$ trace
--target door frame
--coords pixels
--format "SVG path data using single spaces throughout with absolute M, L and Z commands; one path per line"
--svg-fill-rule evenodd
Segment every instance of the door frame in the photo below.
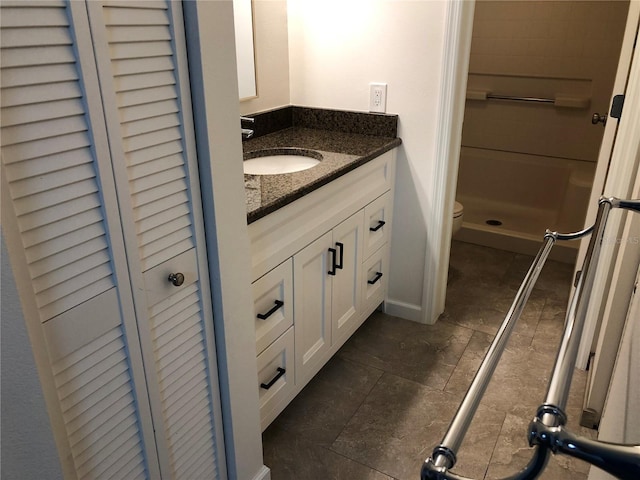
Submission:
M 594 337 L 594 355 L 590 361 L 588 376 L 583 405 L 583 416 L 587 425 L 599 422 L 606 407 L 606 400 L 613 386 L 612 381 L 625 326 L 630 326 L 629 308 L 633 295 L 640 258 L 640 214 L 618 211 L 614 217 L 610 216 L 621 227 L 620 234 L 614 245 L 619 247 L 611 260 L 608 264 L 609 268 L 604 268 L 607 264 L 600 264 L 599 268 L 603 273 L 611 272 L 611 285 L 603 285 L 606 289 L 604 295 L 592 295 L 592 302 L 596 300 L 602 305 L 602 315 L 598 315 L 594 308 L 591 315 L 601 319 L 600 333 Z M 636 178 L 635 185 L 629 197 L 640 198 L 640 178 Z M 636 145 L 636 169 L 640 169 L 640 139 Z M 585 337 L 585 343 L 587 347 L 592 343 L 587 341 L 591 337 Z M 603 248 L 610 246 L 612 242 L 606 242 Z M 636 122 L 635 129 L 640 128 L 640 122 Z M 611 238 L 611 233 L 604 238 Z
M 441 87 L 440 85 L 435 157 L 436 163 L 432 186 L 434 203 L 431 216 L 431 224 L 427 231 L 427 243 L 422 300 L 422 323 L 433 324 L 444 311 L 451 239 L 452 220 L 455 198 L 465 103 L 475 4 L 475 0 L 447 2 L 446 10 Z
M 633 170 L 637 171 L 637 163 L 625 161 L 626 158 L 633 158 L 633 146 L 638 139 L 635 131 L 629 129 L 634 117 L 638 117 L 637 113 L 632 116 L 632 112 L 640 112 L 640 108 L 636 100 L 638 82 L 634 80 L 632 69 L 637 72 L 638 48 L 633 49 L 640 20 L 640 2 L 630 1 L 622 48 L 613 92 L 625 92 L 625 122 L 613 121 L 609 118 L 598 160 L 597 167 L 584 227 L 594 224 L 597 211 L 597 200 L 601 195 L 627 197 L 633 192 Z M 595 280 L 592 299 L 588 310 L 581 342 L 578 353 L 576 367 L 585 370 L 589 362 L 590 354 L 595 348 L 606 299 L 604 297 L 609 288 L 613 271 L 614 256 L 618 251 L 617 245 L 605 245 L 601 257 L 600 268 Z M 589 239 L 581 239 L 574 274 L 580 269 L 585 257 Z M 622 226 L 615 216 L 609 223 L 608 228 L 610 233 L 614 227 L 619 234 Z M 608 263 L 611 268 L 603 268 Z
M 199 171 L 213 310 L 213 318 L 220 385 L 224 437 L 228 478 L 263 480 L 270 478 L 270 470 L 263 463 L 259 409 L 258 374 L 255 356 L 248 358 L 247 352 L 255 352 L 255 329 L 251 286 L 250 247 L 246 219 L 246 211 L 242 164 L 242 146 L 239 125 L 240 112 L 234 43 L 233 14 L 232 2 L 183 2 L 183 8 Z

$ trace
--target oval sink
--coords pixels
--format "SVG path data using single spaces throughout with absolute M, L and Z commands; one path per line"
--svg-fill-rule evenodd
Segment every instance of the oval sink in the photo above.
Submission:
M 244 173 L 252 175 L 272 175 L 299 172 L 313 167 L 319 163 L 322 159 L 322 154 L 311 150 L 292 148 L 293 149 L 279 149 L 261 150 L 245 154 L 245 159 L 243 163 Z

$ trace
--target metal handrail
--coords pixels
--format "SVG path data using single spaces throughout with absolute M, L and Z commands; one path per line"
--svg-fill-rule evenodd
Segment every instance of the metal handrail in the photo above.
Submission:
M 551 249 L 557 240 L 574 240 L 592 234 L 580 277 L 568 309 L 562 339 L 552 372 L 544 402 L 539 408 L 529 427 L 528 436 L 530 445 L 535 447 L 532 459 L 524 469 L 504 480 L 522 480 L 536 478 L 545 467 L 550 452 L 566 454 L 586 461 L 621 478 L 635 479 L 640 477 L 640 445 L 625 445 L 585 439 L 575 435 L 564 428 L 566 421 L 565 409 L 576 359 L 609 213 L 613 207 L 627 209 L 640 213 L 640 200 L 625 200 L 604 197 L 600 199 L 595 225 L 576 233 L 561 234 L 547 230 L 541 247 L 523 281 L 517 293 L 513 303 L 480 366 L 441 443 L 433 451 L 432 456 L 425 460 L 421 472 L 421 480 L 470 480 L 449 470 L 456 465 L 456 455 L 501 356 Z

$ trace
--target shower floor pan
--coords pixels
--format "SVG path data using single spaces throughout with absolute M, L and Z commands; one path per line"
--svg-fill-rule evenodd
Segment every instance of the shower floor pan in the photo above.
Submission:
M 529 208 L 511 204 L 482 200 L 475 198 L 460 198 L 461 202 L 464 206 L 464 220 L 461 230 L 455 235 L 457 240 L 523 254 L 535 255 L 539 248 L 546 229 L 555 227 L 557 215 L 555 211 L 540 209 Z M 579 242 L 563 242 L 557 244 L 552 251 L 550 258 L 567 263 L 575 263 Z M 492 225 L 498 221 L 501 225 Z

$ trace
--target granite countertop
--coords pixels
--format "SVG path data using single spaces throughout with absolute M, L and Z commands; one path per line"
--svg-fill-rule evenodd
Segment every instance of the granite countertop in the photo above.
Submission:
M 247 212 L 247 222 L 251 223 L 305 195 L 363 164 L 400 145 L 402 141 L 396 137 L 378 136 L 321 129 L 292 126 L 242 143 L 245 154 L 259 150 L 290 147 L 314 150 L 322 154 L 323 158 L 319 164 L 309 169 L 293 173 L 273 175 L 244 175 Z

